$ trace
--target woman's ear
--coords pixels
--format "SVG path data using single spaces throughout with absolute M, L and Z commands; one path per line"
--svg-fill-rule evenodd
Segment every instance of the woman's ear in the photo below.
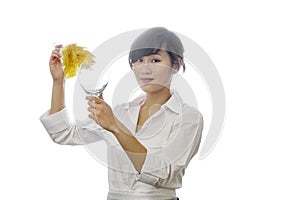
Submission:
M 181 58 L 178 58 L 177 61 L 176 60 L 173 64 L 173 74 L 177 73 L 180 69 L 181 65 L 182 67 L 182 63 L 183 63 Z

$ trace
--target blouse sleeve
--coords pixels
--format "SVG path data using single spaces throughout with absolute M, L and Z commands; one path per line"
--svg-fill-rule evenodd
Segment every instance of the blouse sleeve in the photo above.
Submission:
M 157 152 L 153 153 L 152 149 L 148 149 L 147 154 L 141 173 L 137 173 L 136 180 L 144 183 L 152 185 L 156 187 L 171 188 L 180 188 L 181 184 L 182 178 L 189 163 L 192 158 L 197 152 L 200 144 L 203 127 L 203 119 L 201 113 L 197 111 L 187 114 L 183 114 L 181 120 L 178 120 L 174 126 L 171 134 L 175 134 L 175 137 L 161 150 Z
M 50 137 L 54 142 L 63 145 L 82 145 L 91 143 L 96 142 L 102 140 L 111 140 L 111 133 L 103 129 L 99 126 L 95 124 L 88 124 L 84 125 L 84 123 L 80 124 L 80 121 L 76 124 L 70 120 L 69 115 L 65 108 L 58 112 L 53 114 L 49 114 L 49 110 L 40 117 L 40 120 L 44 126 Z

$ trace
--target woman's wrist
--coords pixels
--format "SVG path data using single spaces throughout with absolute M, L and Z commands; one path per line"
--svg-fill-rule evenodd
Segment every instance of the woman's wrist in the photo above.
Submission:
M 110 128 L 112 133 L 116 136 L 116 135 L 120 135 L 122 131 L 121 130 L 120 126 L 118 122 L 117 122 Z
M 123 134 L 129 134 L 128 131 L 128 130 L 120 121 L 116 120 L 115 124 L 111 127 L 111 132 L 117 137 L 122 135 Z
M 64 85 L 65 81 L 65 79 L 63 78 L 61 79 L 54 79 L 53 81 L 53 85 L 59 86 L 60 85 Z

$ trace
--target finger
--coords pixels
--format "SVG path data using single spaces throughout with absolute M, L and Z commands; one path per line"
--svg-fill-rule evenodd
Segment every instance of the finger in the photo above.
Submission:
M 56 59 L 60 59 L 62 57 L 56 54 L 51 54 L 51 58 L 52 60 L 58 58 Z
M 95 101 L 97 98 L 98 97 L 92 96 L 86 96 L 86 100 L 93 101 Z
M 94 109 L 90 107 L 88 107 L 87 110 L 92 114 L 94 114 Z
M 59 49 L 63 47 L 63 45 L 61 44 L 57 45 L 55 45 L 55 48 Z
M 97 122 L 97 119 L 95 115 L 91 114 L 89 114 L 88 117 L 92 119 L 96 122 Z
M 53 50 L 51 51 L 53 52 L 60 53 L 60 49 L 55 49 Z
M 94 101 L 88 101 L 88 104 L 90 107 L 95 109 L 96 107 L 95 103 L 96 104 Z
M 101 100 L 105 100 L 103 98 L 103 93 L 102 93 L 97 97 L 100 98 Z
M 50 59 L 51 60 L 56 60 L 54 59 L 61 60 L 62 56 L 54 53 L 55 54 L 51 54 Z
M 51 58 L 53 57 L 51 57 L 49 64 L 51 65 L 58 66 L 62 64 L 60 59 L 56 57 Z
M 89 107 L 88 106 L 88 110 L 91 114 L 96 115 L 97 115 L 96 112 L 97 114 L 97 110 L 95 108 Z
M 88 96 L 87 95 L 86 100 L 93 101 L 94 101 L 94 102 L 99 104 L 103 102 L 103 100 L 98 97 L 92 96 Z
M 102 104 L 104 102 L 103 98 L 101 99 L 100 97 L 96 97 L 95 103 L 96 102 L 98 104 Z
M 52 54 L 56 54 L 57 55 L 62 56 L 62 55 L 59 50 L 56 50 L 56 49 L 52 51 Z

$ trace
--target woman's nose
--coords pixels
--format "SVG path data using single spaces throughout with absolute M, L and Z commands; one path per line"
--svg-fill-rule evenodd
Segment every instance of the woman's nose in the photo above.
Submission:
M 142 67 L 141 65 L 141 70 L 142 74 L 151 74 L 152 72 L 151 68 L 151 64 L 149 63 L 143 63 Z

